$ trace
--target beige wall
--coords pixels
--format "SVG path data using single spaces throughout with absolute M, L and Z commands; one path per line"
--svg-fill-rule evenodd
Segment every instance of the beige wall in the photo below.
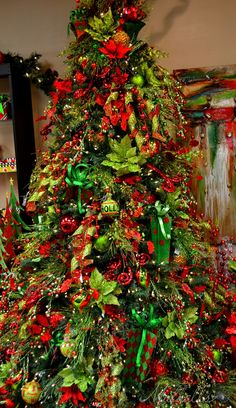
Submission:
M 160 64 L 165 66 L 169 69 L 230 64 L 236 64 L 236 45 L 235 47 L 236 29 L 235 19 L 236 13 L 236 0 L 148 0 L 150 11 L 146 26 L 142 31 L 140 37 L 148 41 L 151 45 L 169 53 L 169 57 L 161 60 Z M 25 57 L 29 56 L 31 52 L 35 51 L 42 54 L 41 62 L 50 65 L 63 75 L 64 69 L 63 59 L 57 55 L 65 48 L 68 40 L 66 30 L 70 10 L 75 6 L 75 0 L 0 0 L 0 50 L 4 52 L 9 51 L 18 53 Z M 33 94 L 34 117 L 41 115 L 46 104 L 47 100 L 41 91 L 34 89 Z M 38 134 L 38 125 L 36 124 L 36 134 Z

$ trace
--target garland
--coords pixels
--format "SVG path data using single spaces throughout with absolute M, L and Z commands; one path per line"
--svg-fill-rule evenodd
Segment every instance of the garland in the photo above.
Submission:
M 30 78 L 34 85 L 42 90 L 48 95 L 51 91 L 53 87 L 53 83 L 56 77 L 58 77 L 58 72 L 49 68 L 45 69 L 39 62 L 41 55 L 37 53 L 32 53 L 28 58 L 24 59 L 20 54 L 14 54 L 10 52 L 4 53 L 0 51 L 0 65 L 5 63 L 9 63 L 15 68 L 17 72 L 26 77 Z

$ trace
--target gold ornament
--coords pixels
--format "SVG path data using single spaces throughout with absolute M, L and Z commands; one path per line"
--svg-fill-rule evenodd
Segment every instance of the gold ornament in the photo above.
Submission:
M 22 398 L 26 403 L 30 404 L 34 404 L 38 402 L 42 389 L 40 385 L 37 381 L 33 380 L 33 381 L 27 383 L 22 387 L 21 392 Z
M 182 255 L 178 255 L 176 256 L 175 256 L 174 260 L 177 264 L 181 265 L 181 266 L 186 264 L 186 258 Z
M 125 46 L 129 46 L 130 42 L 130 38 L 128 34 L 124 31 L 117 31 L 113 36 L 112 38 L 117 45 L 117 43 L 121 43 Z
M 117 216 L 119 213 L 119 207 L 118 203 L 114 200 L 112 198 L 109 194 L 108 197 L 105 201 L 102 202 L 101 207 L 101 212 L 102 216 Z

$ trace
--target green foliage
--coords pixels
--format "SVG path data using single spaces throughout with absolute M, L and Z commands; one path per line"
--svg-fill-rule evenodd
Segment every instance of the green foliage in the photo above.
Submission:
M 84 361 L 80 361 L 77 365 L 73 367 L 69 367 L 65 368 L 58 373 L 58 377 L 59 376 L 63 378 L 63 386 L 69 387 L 74 384 L 77 385 L 81 392 L 85 392 L 90 384 L 91 384 L 95 381 L 92 378 L 93 370 L 92 365 L 93 367 L 93 359 L 91 358 L 89 359 L 84 359 Z
M 108 160 L 104 160 L 101 164 L 105 166 L 108 166 L 112 168 L 117 171 L 117 176 L 120 176 L 134 172 L 141 173 L 141 167 L 146 161 L 145 157 L 141 153 L 137 154 L 137 147 L 132 147 L 131 140 L 127 134 L 120 142 L 112 139 L 109 143 L 112 153 L 107 154 L 106 156 Z
M 91 35 L 93 39 L 100 41 L 104 41 L 110 38 L 115 29 L 118 25 L 114 20 L 113 17 L 111 9 L 110 9 L 100 18 L 99 18 L 95 16 L 88 19 L 88 23 L 91 28 L 87 28 L 85 31 Z
M 198 315 L 196 315 L 198 308 L 196 307 L 190 307 L 185 309 L 182 318 L 182 320 L 178 320 L 177 315 L 175 311 L 169 312 L 166 317 L 163 318 L 162 323 L 162 324 L 165 328 L 165 335 L 166 339 L 170 339 L 170 338 L 175 336 L 179 339 L 183 339 L 186 329 L 186 323 L 192 324 L 196 322 L 198 319 Z
M 119 289 L 118 284 L 116 281 L 110 282 L 106 281 L 106 280 L 100 272 L 96 269 L 94 269 L 92 273 L 89 281 L 90 285 L 91 288 L 97 290 L 99 293 L 99 297 L 95 300 L 98 306 L 102 309 L 103 309 L 104 305 L 110 304 L 111 305 L 119 305 L 119 302 L 116 296 L 117 295 L 118 295 L 122 292 L 120 288 Z

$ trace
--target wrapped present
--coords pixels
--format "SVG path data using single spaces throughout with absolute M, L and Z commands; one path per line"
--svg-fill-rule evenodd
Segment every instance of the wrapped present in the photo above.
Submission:
M 155 204 L 156 213 L 151 217 L 151 235 L 156 257 L 156 265 L 165 264 L 169 263 L 170 249 L 171 236 L 172 218 L 168 215 L 169 206 L 161 204 L 158 200 Z
M 126 350 L 126 359 L 123 372 L 124 377 L 127 382 L 140 382 L 144 381 L 146 377 L 149 370 L 150 363 L 155 346 L 156 346 L 158 329 L 157 331 L 158 324 L 159 326 L 163 318 L 156 318 L 153 316 L 154 310 L 153 306 L 150 304 L 150 311 L 147 317 L 145 313 L 139 314 L 132 308 L 132 314 L 135 319 L 137 324 L 139 327 L 130 330 L 128 337 L 127 345 Z
M 16 172 L 16 158 L 14 157 L 10 157 L 12 158 L 8 158 L 0 160 L 0 173 L 5 173 Z
M 10 111 L 10 105 L 9 96 L 4 94 L 0 95 L 0 120 L 2 121 L 9 120 L 11 118 Z

